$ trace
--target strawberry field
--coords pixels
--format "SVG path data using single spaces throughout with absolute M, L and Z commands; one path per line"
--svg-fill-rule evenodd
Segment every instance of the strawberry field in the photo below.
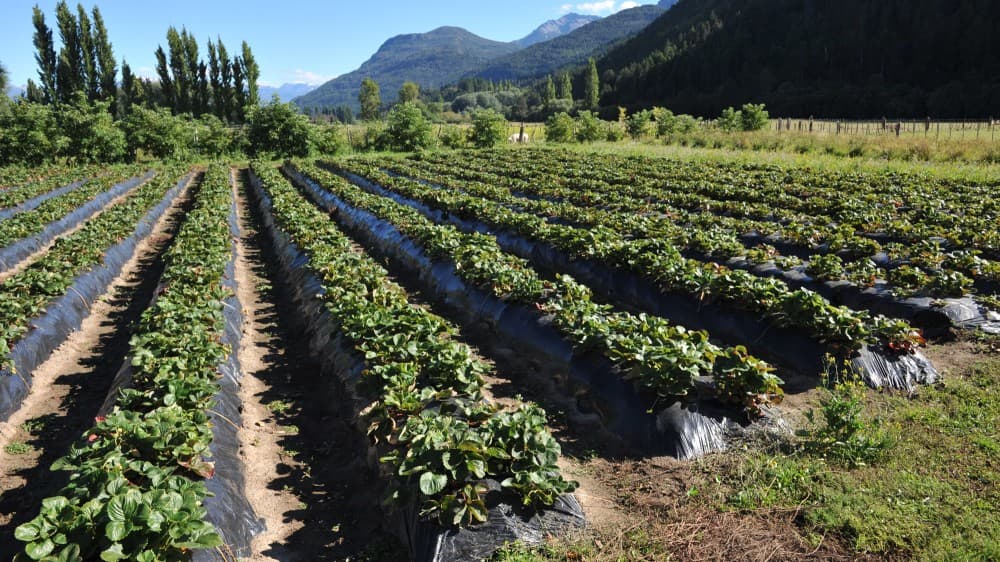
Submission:
M 630 459 L 646 469 L 665 457 L 685 468 L 732 451 L 762 454 L 762 443 L 793 442 L 803 426 L 803 405 L 824 388 L 855 383 L 904 400 L 949 383 L 954 341 L 994 341 L 1000 330 L 1000 205 L 995 184 L 886 171 L 822 171 L 802 167 L 593 154 L 555 149 L 519 149 L 189 166 L 174 164 L 0 170 L 0 414 L 6 451 L 39 449 L 10 464 L 0 500 L 1 549 L 21 560 L 257 560 L 276 544 L 303 559 L 345 559 L 378 543 L 382 558 L 446 561 L 486 559 L 518 540 L 530 545 L 567 539 L 605 524 L 592 499 L 614 495 L 625 518 L 638 517 L 600 477 L 583 474 L 581 458 Z M 855 443 L 838 421 L 859 414 L 848 406 L 808 443 Z M 71 388 L 57 382 L 75 369 L 91 374 Z

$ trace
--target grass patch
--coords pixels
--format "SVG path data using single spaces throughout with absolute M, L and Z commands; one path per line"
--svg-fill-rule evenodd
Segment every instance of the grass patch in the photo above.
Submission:
M 801 506 L 804 532 L 840 535 L 857 553 L 898 554 L 921 560 L 1000 560 L 1000 473 L 998 469 L 1000 414 L 1000 359 L 993 356 L 973 366 L 967 374 L 946 379 L 943 384 L 922 390 L 916 398 L 870 392 L 865 400 L 868 412 L 881 412 L 882 425 L 896 443 L 877 462 L 852 469 L 834 460 L 803 452 L 752 452 L 730 459 L 721 471 L 712 499 L 723 509 L 749 510 Z
M 8 454 L 13 455 L 22 455 L 27 454 L 33 451 L 33 447 L 25 443 L 21 442 L 14 442 L 9 444 L 4 447 L 4 451 Z

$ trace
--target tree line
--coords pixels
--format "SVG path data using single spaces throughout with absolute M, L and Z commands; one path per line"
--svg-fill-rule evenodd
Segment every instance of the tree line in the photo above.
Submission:
M 88 102 L 107 101 L 111 114 L 121 118 L 128 115 L 134 105 L 168 108 L 175 114 L 190 114 L 196 117 L 209 113 L 228 123 L 241 123 L 245 119 L 247 107 L 258 105 L 259 67 L 247 42 L 243 40 L 240 54 L 232 58 L 221 39 L 207 41 L 208 62 L 199 58 L 199 47 L 193 33 L 171 26 L 166 32 L 167 50 L 160 46 L 155 50 L 157 81 L 136 76 L 126 61 L 122 61 L 120 87 L 117 78 L 118 70 L 113 48 L 99 8 L 95 6 L 89 14 L 80 3 L 75 13 L 64 0 L 56 4 L 56 27 L 61 45 L 57 51 L 52 28 L 46 23 L 45 15 L 37 5 L 33 9 L 35 60 L 38 66 L 38 82 L 29 79 L 26 94 L 28 101 L 47 105 L 76 103 L 81 93 Z

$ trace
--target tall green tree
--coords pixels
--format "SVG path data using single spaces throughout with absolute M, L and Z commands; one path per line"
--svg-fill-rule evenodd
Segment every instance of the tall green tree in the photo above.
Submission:
M 233 89 L 233 85 L 232 62 L 229 57 L 228 52 L 221 38 L 217 38 L 216 48 L 220 70 L 220 87 L 217 95 L 221 102 L 221 118 L 227 121 L 231 119 L 230 115 L 234 106 Z
M 591 57 L 588 61 L 588 67 L 584 75 L 584 94 L 583 103 L 586 108 L 593 111 L 597 110 L 599 106 L 599 100 L 600 86 L 598 73 L 595 60 Z
M 241 57 L 235 57 L 232 62 L 233 90 L 233 99 L 231 120 L 235 122 L 240 123 L 244 121 L 245 113 L 245 109 L 247 105 L 247 96 L 245 86 L 245 80 L 244 69 Z
M 550 104 L 557 96 L 555 84 L 551 74 L 546 77 L 546 83 L 543 89 L 542 96 L 542 100 L 545 105 Z
M 361 84 L 358 100 L 361 106 L 361 119 L 365 121 L 370 121 L 378 118 L 381 106 L 380 88 L 377 82 L 371 78 L 364 78 Z
M 54 47 L 52 30 L 46 25 L 44 15 L 37 5 L 33 9 L 33 24 L 35 28 L 33 42 L 36 50 L 35 59 L 38 66 L 38 74 L 42 99 L 47 103 L 53 103 L 57 98 L 57 60 Z
M 248 43 L 245 41 L 242 42 L 242 61 L 247 90 L 246 101 L 248 105 L 255 106 L 260 104 L 258 85 L 260 73 L 259 66 L 255 59 Z
M 100 98 L 111 102 L 111 111 L 116 113 L 117 89 L 116 79 L 117 69 L 116 61 L 103 18 L 97 6 L 92 11 L 94 31 L 94 43 L 97 57 L 100 91 Z
M 187 112 L 190 108 L 190 79 L 186 57 L 185 42 L 180 33 L 171 25 L 167 32 L 167 39 L 169 54 L 169 68 L 172 76 L 173 92 L 172 106 L 175 114 Z
M 87 94 L 88 100 L 93 101 L 99 98 L 100 92 L 100 78 L 97 65 L 96 50 L 90 19 L 82 4 L 77 4 L 78 33 L 80 44 L 82 67 L 81 81 Z
M 212 94 L 212 108 L 215 114 L 218 118 L 223 119 L 225 115 L 225 108 L 221 77 L 221 71 L 215 43 L 209 40 L 207 45 L 209 58 L 208 69 L 209 82 Z
M 85 72 L 78 23 L 75 17 L 64 0 L 57 3 L 56 16 L 62 44 L 57 63 L 56 81 L 59 100 L 64 103 L 71 103 L 75 101 L 75 93 L 85 89 Z
M 184 56 L 185 74 L 188 79 L 188 90 L 187 97 L 189 105 L 187 110 L 195 115 L 200 115 L 201 111 L 199 97 L 199 88 L 198 84 L 199 76 L 199 58 L 197 41 L 192 33 L 188 33 L 185 29 L 182 30 L 181 39 L 184 49 Z
M 154 54 L 156 59 L 156 71 L 159 79 L 160 89 L 163 105 L 172 109 L 174 106 L 174 85 L 171 77 L 166 54 L 161 46 L 158 46 Z
M 420 90 L 419 89 L 419 85 L 411 81 L 405 81 L 403 84 L 398 94 L 398 99 L 399 103 L 414 102 L 418 99 Z
M 28 101 L 37 104 L 47 104 L 42 88 L 37 85 L 32 79 L 28 79 L 25 96 Z
M 558 90 L 558 97 L 573 102 L 573 92 L 571 79 L 568 73 L 564 72 L 560 75 Z
M 3 104 L 7 99 L 6 93 L 8 86 L 9 79 L 8 78 L 8 72 L 6 68 L 0 62 L 0 104 Z
M 122 68 L 122 80 L 120 94 L 118 98 L 118 113 L 119 117 L 124 119 L 130 115 L 133 107 L 137 102 L 137 81 L 131 70 L 130 66 L 123 59 Z

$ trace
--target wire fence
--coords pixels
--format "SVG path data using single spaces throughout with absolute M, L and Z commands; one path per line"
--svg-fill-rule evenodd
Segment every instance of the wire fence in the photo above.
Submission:
M 815 119 L 777 118 L 770 121 L 770 129 L 774 131 L 808 133 L 831 135 L 854 135 L 910 137 L 920 137 L 941 140 L 977 140 L 1000 141 L 1000 120 L 934 120 L 930 119 L 916 120 L 887 119 L 869 120 L 837 120 Z

